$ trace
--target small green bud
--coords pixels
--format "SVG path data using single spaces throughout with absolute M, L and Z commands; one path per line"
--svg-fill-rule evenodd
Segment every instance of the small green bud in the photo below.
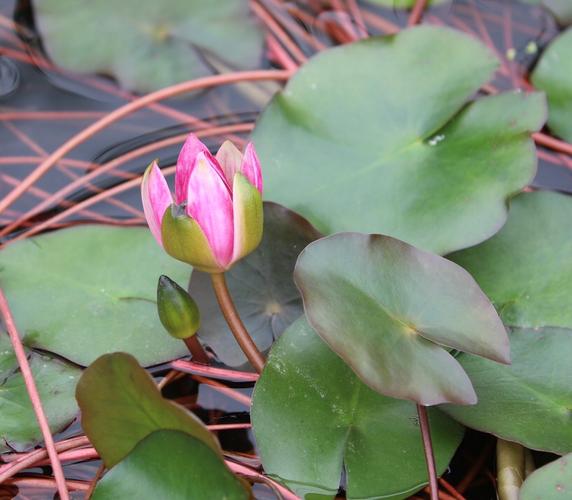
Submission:
M 158 280 L 157 295 L 157 306 L 160 320 L 164 327 L 170 335 L 178 339 L 185 339 L 191 337 L 198 331 L 200 324 L 200 316 L 198 306 L 189 294 L 175 282 L 163 274 Z

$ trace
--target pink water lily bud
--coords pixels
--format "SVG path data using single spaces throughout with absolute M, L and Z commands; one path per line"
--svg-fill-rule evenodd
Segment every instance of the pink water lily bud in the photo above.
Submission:
M 259 245 L 262 235 L 263 223 L 261 166 L 252 143 L 247 144 L 243 155 L 229 140 L 224 142 L 215 157 L 195 135 L 191 134 L 184 143 L 177 161 L 175 177 L 175 197 L 172 196 L 166 181 L 155 160 L 147 169 L 141 187 L 144 213 L 151 232 L 159 244 L 173 257 L 188 263 L 201 270 L 213 273 L 226 271 L 238 260 L 252 252 Z

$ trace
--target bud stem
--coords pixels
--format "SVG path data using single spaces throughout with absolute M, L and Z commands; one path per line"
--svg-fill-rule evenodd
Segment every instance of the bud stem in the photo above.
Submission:
M 231 331 L 248 360 L 258 373 L 261 373 L 264 367 L 265 361 L 264 357 L 258 349 L 244 325 L 233 302 L 228 289 L 224 274 L 222 273 L 212 273 L 211 277 L 213 288 L 219 304 L 220 308 Z
M 197 334 L 191 336 L 184 339 L 183 340 L 190 352 L 192 356 L 193 361 L 201 364 L 208 365 L 210 364 L 210 359 L 208 355 L 205 351 L 197 337 Z
M 422 437 L 422 439 L 425 456 L 429 479 L 430 495 L 431 500 L 439 500 L 439 491 L 437 475 L 430 431 L 430 427 L 426 407 L 417 403 L 417 409 Z

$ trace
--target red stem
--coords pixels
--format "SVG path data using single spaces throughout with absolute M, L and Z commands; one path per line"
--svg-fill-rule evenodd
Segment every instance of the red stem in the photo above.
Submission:
M 540 132 L 531 134 L 533 138 L 536 143 L 545 147 L 565 154 L 572 155 L 572 144 L 561 140 L 556 139 L 545 134 Z
M 408 26 L 413 26 L 420 23 L 424 10 L 427 6 L 428 0 L 416 0 L 415 4 L 408 20 Z
M 212 285 L 219 305 L 225 319 L 232 333 L 240 347 L 251 364 L 259 374 L 264 368 L 265 361 L 264 357 L 258 349 L 244 325 L 235 306 L 227 286 L 224 273 L 215 273 L 211 275 Z
M 237 382 L 255 382 L 259 379 L 259 374 L 214 367 L 201 365 L 192 361 L 176 360 L 171 363 L 170 367 L 175 370 L 186 373 L 227 380 Z
M 85 495 L 85 500 L 90 500 L 96 487 L 99 480 L 102 476 L 105 470 L 105 464 L 102 462 L 98 468 L 95 474 L 90 483 Z
M 221 383 L 213 380 L 196 375 L 193 375 L 193 379 L 203 384 L 208 385 L 214 390 L 234 400 L 243 404 L 244 406 L 249 407 L 251 406 L 251 399 L 248 395 L 244 394 Z
M 25 350 L 23 346 L 7 301 L 2 289 L 0 287 L 0 311 L 4 320 L 24 381 L 29 396 L 40 428 L 43 436 L 54 474 L 59 494 L 61 500 L 69 500 L 69 495 L 61 463 L 60 463 L 48 422 L 42 406 L 41 400 L 35 383 Z
M 294 494 L 279 483 L 257 471 L 246 466 L 227 459 L 224 461 L 231 471 L 235 473 L 257 482 L 265 483 L 278 493 L 279 497 L 285 500 L 299 500 L 298 496 Z
M 191 336 L 183 340 L 192 356 L 193 361 L 203 365 L 207 365 L 210 364 L 210 359 L 208 355 L 205 351 L 200 342 L 196 334 Z
M 417 409 L 425 456 L 429 478 L 430 488 L 430 494 L 431 500 L 439 500 L 439 489 L 434 456 L 431 438 L 430 429 L 427 412 L 427 408 L 423 405 L 417 404 Z

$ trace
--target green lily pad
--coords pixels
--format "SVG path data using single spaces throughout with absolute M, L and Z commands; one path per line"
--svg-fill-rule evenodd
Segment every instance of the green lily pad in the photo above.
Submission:
M 21 374 L 8 337 L 5 332 L 0 332 L 0 453 L 10 450 L 23 451 L 42 440 L 42 436 Z M 29 351 L 29 362 L 52 433 L 59 432 L 73 420 L 78 410 L 74 397 L 74 389 L 81 373 L 79 369 L 52 357 Z
M 553 13 L 556 19 L 560 25 L 565 26 L 572 24 L 572 2 L 569 0 L 543 0 L 543 4 Z
M 144 365 L 158 364 L 189 353 L 183 343 L 172 338 L 163 330 L 156 308 L 156 285 L 160 274 L 166 274 L 179 283 L 188 282 L 191 268 L 171 258 L 158 246 L 147 228 L 126 228 L 92 225 L 86 225 L 54 232 L 11 244 L 0 252 L 0 278 L 20 332 L 26 345 L 55 353 L 81 365 L 87 365 L 104 353 L 122 351 L 131 353 Z
M 522 193 L 512 200 L 508 222 L 496 236 L 478 246 L 453 254 L 449 258 L 469 271 L 492 301 L 506 325 L 526 327 L 554 326 L 572 328 L 572 239 L 572 198 L 561 194 L 546 192 Z
M 504 327 L 493 306 L 469 274 L 460 267 L 437 255 L 428 253 L 388 236 L 353 233 L 340 233 L 311 243 L 301 254 L 297 263 L 294 278 L 301 292 L 308 321 L 329 346 L 343 358 L 366 384 L 384 395 L 411 400 L 427 406 L 447 402 L 474 404 L 476 400 L 470 380 L 456 360 L 443 346 L 469 352 L 504 363 L 509 362 L 509 343 Z
M 231 500 L 246 500 L 250 497 L 240 480 L 235 477 L 217 454 L 200 440 L 194 438 L 183 432 L 172 430 L 155 431 L 139 442 L 126 458 L 113 468 L 99 481 L 92 498 L 96 500 L 114 500 L 124 498 L 136 498 L 140 500 L 168 499 L 173 500 L 203 500 L 209 498 Z
M 524 483 L 520 491 L 520 500 L 565 500 L 572 497 L 572 454 L 569 454 L 542 467 L 530 475 Z
M 520 443 L 529 448 L 560 453 L 572 452 L 572 362 L 572 330 L 552 328 L 538 329 L 513 329 L 510 335 L 512 356 L 512 366 L 502 366 L 491 361 L 464 354 L 457 358 L 471 379 L 478 397 L 478 404 L 468 407 L 445 405 L 441 408 L 450 415 L 467 426 L 494 434 L 504 439 Z
M 123 87 L 142 92 L 147 92 L 213 73 L 213 68 L 208 62 L 209 57 L 235 68 L 255 68 L 261 59 L 263 44 L 263 33 L 250 14 L 248 3 L 241 0 L 219 0 L 213 3 L 200 0 L 171 0 L 167 2 L 148 0 L 91 0 L 78 8 L 76 0 L 33 0 L 35 23 L 42 37 L 43 46 L 54 62 L 68 70 L 83 73 L 103 73 L 113 75 Z
M 319 233 L 301 216 L 279 205 L 266 202 L 264 206 L 264 229 L 262 242 L 256 250 L 225 273 L 228 286 L 231 294 L 244 323 L 260 350 L 266 351 L 289 325 L 304 313 L 300 295 L 293 281 L 292 276 L 297 257 L 307 244 L 320 237 Z M 189 289 L 201 312 L 202 321 L 199 337 L 204 344 L 210 346 L 222 362 L 230 366 L 244 365 L 247 361 L 231 333 L 221 313 L 210 283 L 210 275 L 194 271 Z
M 572 56 L 572 27 L 555 39 L 543 53 L 531 76 L 531 80 L 535 87 L 545 91 L 548 99 L 549 108 L 548 125 L 553 133 L 572 143 Z
M 333 499 L 340 483 L 340 479 L 345 469 L 345 487 L 348 499 L 379 498 L 405 498 L 426 484 L 427 476 L 415 404 L 382 396 L 362 383 L 351 370 L 315 333 L 304 318 L 299 318 L 273 346 L 266 366 L 255 388 L 251 414 L 256 441 L 265 471 L 285 484 L 302 497 L 317 499 L 319 494 Z M 439 473 L 446 468 L 462 438 L 463 429 L 438 410 L 429 409 L 433 445 Z
M 526 3 L 538 5 L 542 5 L 548 9 L 554 16 L 559 24 L 564 26 L 572 24 L 572 2 L 569 0 L 520 0 Z
M 278 93 L 259 119 L 253 137 L 264 169 L 266 198 L 283 204 L 303 215 L 323 233 L 350 231 L 386 234 L 440 254 L 479 243 L 494 234 L 506 220 L 506 198 L 532 181 L 536 167 L 536 156 L 529 132 L 538 130 L 545 121 L 545 103 L 543 94 L 508 93 L 480 99 L 464 107 L 467 100 L 492 76 L 498 62 L 486 47 L 473 38 L 451 29 L 424 26 L 405 30 L 394 36 L 372 38 L 322 52 L 299 70 L 282 92 Z
M 196 416 L 183 407 L 163 398 L 149 374 L 143 369 L 131 355 L 123 353 L 115 353 L 102 356 L 85 370 L 77 386 L 76 396 L 81 410 L 81 420 L 83 429 L 103 459 L 107 467 L 112 467 L 126 457 L 137 444 L 141 440 L 153 432 L 162 429 L 180 430 L 202 441 L 216 453 L 220 454 L 218 443 L 213 436 Z

